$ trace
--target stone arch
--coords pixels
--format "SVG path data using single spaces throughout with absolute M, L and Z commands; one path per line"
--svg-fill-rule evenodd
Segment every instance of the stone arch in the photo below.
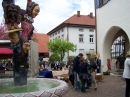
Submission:
M 125 51 L 127 52 L 129 48 L 129 39 L 127 33 L 120 27 L 116 26 L 112 26 L 107 32 L 103 40 L 103 55 L 102 53 L 103 57 L 103 61 L 104 69 L 102 69 L 106 71 L 107 69 L 107 59 L 111 59 L 111 48 L 112 44 L 116 38 L 117 39 L 119 36 L 124 35 L 125 35 L 126 39 L 125 42 L 126 40 L 126 47 Z

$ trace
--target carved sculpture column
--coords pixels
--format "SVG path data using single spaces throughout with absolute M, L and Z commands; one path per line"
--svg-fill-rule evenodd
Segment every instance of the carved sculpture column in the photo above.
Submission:
M 33 33 L 34 28 L 32 24 L 34 20 L 32 19 L 35 18 L 37 16 L 40 10 L 39 5 L 37 3 L 33 2 L 30 0 L 28 0 L 27 5 L 27 6 L 26 10 L 20 9 L 20 7 L 19 6 L 14 4 L 14 0 L 3 0 L 2 4 L 4 11 L 5 24 L 7 25 L 8 29 L 8 31 L 4 33 L 7 33 L 11 42 L 11 47 L 13 51 L 13 57 L 14 69 L 13 67 L 14 75 L 14 84 L 17 85 L 26 85 L 27 83 L 27 74 L 29 66 L 27 62 L 28 53 L 29 47 L 30 49 L 30 44 L 29 40 L 30 40 Z M 18 26 L 21 22 L 21 28 Z

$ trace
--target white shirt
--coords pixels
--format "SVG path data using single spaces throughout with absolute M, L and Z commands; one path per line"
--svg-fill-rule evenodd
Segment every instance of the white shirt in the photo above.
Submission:
M 130 79 L 130 58 L 126 58 L 125 62 L 124 63 L 124 67 L 123 78 L 127 78 Z

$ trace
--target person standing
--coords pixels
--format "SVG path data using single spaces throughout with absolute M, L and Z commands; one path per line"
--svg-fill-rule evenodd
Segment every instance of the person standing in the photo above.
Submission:
M 96 70 L 97 69 L 97 66 L 95 60 L 92 58 L 90 53 L 87 54 L 87 59 L 86 60 L 87 62 L 90 62 L 90 67 L 91 67 L 90 73 L 91 72 L 92 79 L 94 80 L 92 81 L 94 86 L 94 89 L 96 91 L 97 90 L 97 83 L 96 82 L 95 76 L 97 71 Z M 87 85 L 87 88 L 89 88 L 88 85 Z M 87 84 L 88 84 L 88 83 Z
M 74 60 L 73 73 L 74 71 L 74 86 L 75 90 L 80 89 L 80 85 L 78 79 L 79 70 L 78 72 L 79 63 L 80 65 L 79 59 L 83 57 L 83 54 L 81 53 L 79 53 L 78 56 L 75 57 Z
M 82 86 L 81 87 L 81 92 L 84 92 L 82 93 L 86 92 L 85 87 L 86 80 L 87 82 L 89 77 L 88 71 L 89 73 L 89 66 L 87 62 L 86 63 L 84 58 L 82 58 L 80 59 L 79 72 L 79 77 L 81 81 Z
M 74 80 L 73 67 L 73 60 L 71 60 L 70 63 L 69 70 L 68 75 L 69 73 L 69 79 L 73 87 L 74 87 Z
M 126 82 L 126 86 L 125 97 L 130 97 L 130 51 L 129 51 L 126 59 L 124 63 L 124 69 L 123 74 L 123 78 L 125 78 Z
M 94 56 L 94 60 L 97 66 L 97 73 L 100 73 L 101 67 L 101 63 L 99 59 L 95 53 Z

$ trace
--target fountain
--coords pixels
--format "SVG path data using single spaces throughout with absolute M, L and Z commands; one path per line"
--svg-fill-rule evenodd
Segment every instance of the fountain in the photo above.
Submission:
M 14 86 L 13 79 L 2 79 L 0 82 L 0 88 L 1 86 L 0 93 L 0 97 L 61 97 L 68 92 L 68 86 L 66 82 L 60 80 L 52 79 L 34 78 L 28 78 L 27 83 L 27 85 L 23 85 L 19 86 L 15 85 Z
M 38 4 L 29 0 L 27 2 L 27 6 L 26 10 L 21 9 L 17 4 L 16 6 L 14 0 L 3 0 L 2 4 L 4 11 L 5 25 L 6 23 L 8 30 L 4 33 L 7 33 L 11 42 L 11 47 L 13 51 L 13 61 L 14 65 L 13 72 L 13 79 L 2 79 L 0 82 L 0 88 L 1 86 L 0 93 L 0 97 L 60 97 L 68 91 L 68 86 L 66 82 L 59 80 L 54 79 L 32 78 L 28 78 L 27 80 L 27 76 L 29 65 L 27 61 L 28 53 L 29 48 L 30 50 L 30 43 L 31 37 L 33 34 L 34 26 L 31 24 L 34 22 L 34 18 L 37 16 L 40 11 L 40 8 Z M 21 27 L 19 27 L 19 24 L 21 24 Z

